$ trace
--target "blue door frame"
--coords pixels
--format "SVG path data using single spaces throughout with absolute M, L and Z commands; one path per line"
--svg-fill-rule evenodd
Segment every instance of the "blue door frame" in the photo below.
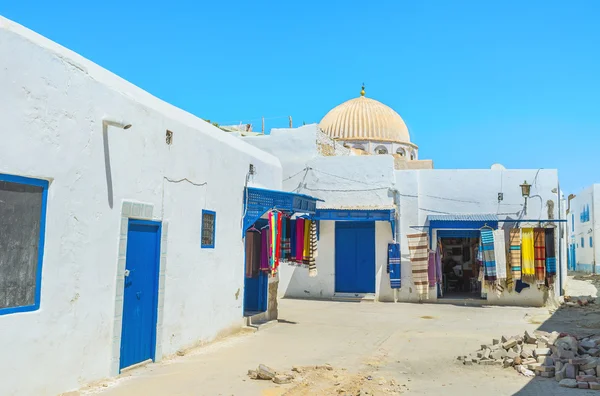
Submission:
M 375 222 L 345 222 L 337 221 L 335 224 L 335 292 L 344 293 L 375 293 L 376 287 L 375 239 Z
M 158 303 L 158 289 L 160 266 L 160 251 L 161 223 L 157 222 L 129 219 L 123 304 L 123 311 L 119 368 L 122 369 L 149 359 L 155 360 L 156 340 L 156 330 Z
M 244 314 L 254 314 L 258 312 L 263 312 L 267 311 L 268 305 L 267 306 L 268 294 L 268 282 L 269 278 L 268 274 L 260 270 L 258 276 L 251 278 L 244 278 L 244 287 L 243 310 Z M 258 219 L 253 225 L 259 229 L 261 229 L 268 224 L 267 219 Z M 244 266 L 246 259 L 244 254 Z M 244 243 L 246 243 L 246 239 L 244 237 Z M 245 248 L 243 252 L 247 252 Z

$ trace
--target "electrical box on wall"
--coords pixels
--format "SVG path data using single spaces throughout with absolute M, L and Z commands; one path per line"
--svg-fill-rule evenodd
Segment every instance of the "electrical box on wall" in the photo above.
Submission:
M 499 203 L 501 201 L 503 201 L 503 193 L 498 193 L 498 199 Z

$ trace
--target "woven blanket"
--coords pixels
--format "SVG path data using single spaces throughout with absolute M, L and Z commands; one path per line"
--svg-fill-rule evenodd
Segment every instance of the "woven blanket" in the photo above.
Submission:
M 418 234 L 411 234 L 407 235 L 410 258 L 412 269 L 413 282 L 420 298 L 428 298 L 428 233 L 420 233 Z
M 281 239 L 281 259 L 284 261 L 289 261 L 291 256 L 291 244 L 290 240 L 291 232 L 291 221 L 287 216 L 282 216 L 281 223 L 281 230 L 282 234 Z
M 270 232 L 269 228 L 265 228 L 261 230 L 261 247 L 260 270 L 263 271 L 270 271 L 269 258 L 269 246 Z
M 556 266 L 557 262 L 556 258 L 555 239 L 555 232 L 554 228 L 546 228 L 545 231 L 546 262 L 546 274 L 549 284 L 553 283 L 553 279 L 556 274 L 557 270 Z
M 303 263 L 307 266 L 309 265 L 310 257 L 310 253 L 311 241 L 310 232 L 311 224 L 310 220 L 305 220 L 304 223 L 304 241 L 302 259 L 303 259 Z
M 509 259 L 512 276 L 514 281 L 521 279 L 521 230 L 517 228 L 510 230 L 510 235 L 509 239 L 510 247 L 510 254 Z
M 291 264 L 295 264 L 296 260 L 296 245 L 297 241 L 296 236 L 296 220 L 293 220 L 289 219 L 290 229 L 290 254 L 289 263 Z
M 492 230 L 482 230 L 481 233 L 482 250 L 484 269 L 484 280 L 489 283 L 495 283 L 497 280 L 496 264 L 495 260 L 494 245 L 494 238 Z
M 435 259 L 436 263 L 436 281 L 438 285 L 442 284 L 443 275 L 442 268 L 442 250 L 440 244 L 438 243 L 436 247 Z
M 494 246 L 494 254 L 496 266 L 496 270 L 497 280 L 500 281 L 506 280 L 507 276 L 506 261 L 506 249 L 505 232 L 503 229 L 493 230 Z
M 545 283 L 546 250 L 545 243 L 545 228 L 534 228 L 534 247 L 535 251 L 534 256 L 535 278 L 536 284 L 541 285 Z
M 295 260 L 298 265 L 304 265 L 303 257 L 304 245 L 304 226 L 305 220 L 299 217 L 296 221 L 296 239 L 295 248 L 296 246 Z
M 534 233 L 532 228 L 523 228 L 521 236 L 522 239 L 521 244 L 521 249 L 522 265 L 521 278 L 528 282 L 533 281 L 535 276 L 534 259 Z
M 388 264 L 390 281 L 390 285 L 392 289 L 399 289 L 401 286 L 401 263 L 400 248 L 400 244 L 396 243 L 388 243 Z
M 310 237 L 309 256 L 308 260 L 309 272 L 309 277 L 314 277 L 318 275 L 316 264 L 316 259 L 318 255 L 317 242 L 316 221 L 312 220 L 314 221 L 310 221 Z
M 429 251 L 428 256 L 428 280 L 429 286 L 430 288 L 435 287 L 436 287 L 437 284 L 436 279 L 436 271 L 435 252 L 433 251 Z

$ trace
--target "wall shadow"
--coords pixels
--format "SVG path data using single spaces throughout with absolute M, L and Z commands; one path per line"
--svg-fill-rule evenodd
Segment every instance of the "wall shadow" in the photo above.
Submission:
M 548 318 L 539 323 L 537 330 L 549 332 L 558 331 L 556 332 L 567 333 L 579 337 L 586 337 L 600 334 L 600 304 L 589 304 L 585 306 L 569 306 L 563 304 Z M 585 396 L 590 395 L 599 395 L 597 390 L 574 389 L 562 388 L 554 378 L 544 378 L 537 376 L 529 381 L 522 389 L 512 395 L 517 396 L 546 395 L 553 395 L 557 394 L 564 395 L 573 394 Z M 515 372 L 515 375 L 520 375 Z
M 104 154 L 104 159 L 105 169 L 107 188 L 107 195 L 109 207 L 112 209 L 114 204 L 112 174 L 111 168 L 109 147 L 108 134 L 108 126 L 103 122 L 102 129 L 103 142 Z

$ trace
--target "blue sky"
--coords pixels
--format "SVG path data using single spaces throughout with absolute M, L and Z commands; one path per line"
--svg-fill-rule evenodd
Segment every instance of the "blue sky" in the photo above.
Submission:
M 413 141 L 420 146 L 420 158 L 434 158 L 435 168 L 486 168 L 497 161 L 509 168 L 558 168 L 563 190 L 573 193 L 600 179 L 600 31 L 597 20 L 600 15 L 600 2 L 594 0 L 416 1 L 385 0 L 375 1 L 169 1 L 108 0 L 101 2 L 26 0 L 2 0 L 0 13 L 79 53 L 163 99 L 204 118 L 221 123 L 252 122 L 259 130 L 261 116 L 267 117 L 267 129 L 287 125 L 287 116 L 292 115 L 295 124 L 318 122 L 330 108 L 357 95 L 364 80 L 368 96 L 393 107 L 406 121 Z

